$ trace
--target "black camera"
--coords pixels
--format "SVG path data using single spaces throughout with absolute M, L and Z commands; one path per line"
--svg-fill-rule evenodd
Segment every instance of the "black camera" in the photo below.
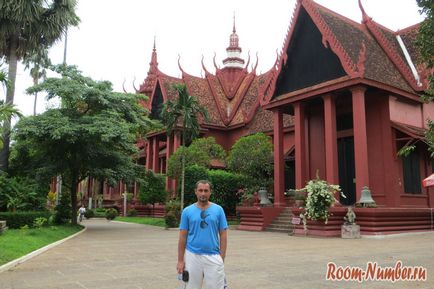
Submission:
M 189 280 L 189 272 L 185 270 L 182 272 L 182 281 L 184 282 L 188 282 Z

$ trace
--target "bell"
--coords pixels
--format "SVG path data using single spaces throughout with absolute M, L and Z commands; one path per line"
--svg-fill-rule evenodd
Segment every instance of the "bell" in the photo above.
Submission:
M 368 187 L 366 186 L 364 186 L 361 193 L 361 196 L 357 204 L 362 207 L 376 207 L 376 204 L 371 195 L 371 193 Z

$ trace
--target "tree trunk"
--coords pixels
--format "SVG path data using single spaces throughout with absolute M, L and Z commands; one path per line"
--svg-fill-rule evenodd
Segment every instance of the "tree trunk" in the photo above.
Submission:
M 181 159 L 182 163 L 181 170 L 181 210 L 181 213 L 184 207 L 184 202 L 185 184 L 185 143 L 185 128 L 183 128 L 182 143 L 183 148 L 182 153 Z
M 17 63 L 18 61 L 16 52 L 18 39 L 12 37 L 11 44 L 9 54 L 7 58 L 8 66 L 8 77 L 9 83 L 7 87 L 6 102 L 8 104 L 14 104 L 14 97 L 15 85 L 17 70 Z M 10 150 L 10 138 L 11 122 L 11 118 L 10 118 L 4 122 L 3 131 L 3 147 L 0 153 L 0 170 L 8 171 L 8 161 Z
M 71 223 L 74 225 L 78 224 L 77 223 L 77 194 L 78 178 L 76 173 L 72 173 L 71 176 L 71 192 L 70 196 L 71 202 Z
M 36 91 L 34 95 L 34 101 L 33 114 L 35 117 L 36 113 L 37 101 L 37 97 L 38 93 Z M 38 83 L 38 78 L 37 76 L 33 78 L 33 84 L 36 86 Z

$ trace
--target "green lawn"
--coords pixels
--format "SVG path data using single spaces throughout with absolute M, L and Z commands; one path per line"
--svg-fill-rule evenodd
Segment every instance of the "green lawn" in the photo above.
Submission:
M 82 226 L 54 226 L 50 227 L 46 227 L 39 229 L 9 229 L 0 236 L 0 265 L 2 265 L 27 254 L 40 248 L 71 235 L 81 230 Z
M 140 217 L 116 217 L 115 220 L 118 221 L 128 222 L 133 223 L 150 225 L 162 227 L 164 227 L 166 226 L 164 218 L 141 217 Z

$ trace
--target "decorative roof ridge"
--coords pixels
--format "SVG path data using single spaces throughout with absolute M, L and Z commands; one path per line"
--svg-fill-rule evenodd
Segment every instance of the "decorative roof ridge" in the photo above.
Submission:
M 370 18 L 364 23 L 367 27 L 384 51 L 389 58 L 404 78 L 408 83 L 415 91 L 419 91 L 423 90 L 423 86 L 418 86 L 417 81 L 414 76 L 409 66 L 395 50 L 389 41 L 385 36 L 381 30 L 380 31 L 381 26 Z M 396 33 L 390 32 L 394 35 Z
M 256 63 L 254 66 L 252 62 L 251 73 L 252 73 L 256 75 L 256 71 L 258 64 L 259 61 L 258 52 L 256 54 Z
M 345 49 L 320 14 L 317 9 L 321 9 L 323 7 L 316 3 L 311 0 L 303 0 L 303 5 L 307 12 L 310 16 L 312 20 L 320 31 L 322 35 L 322 41 L 324 46 L 326 47 L 329 45 L 331 50 L 335 52 L 335 53 L 341 61 L 341 65 L 347 74 L 352 77 L 358 77 L 358 73 L 356 65 L 353 62 L 348 54 Z
M 298 0 L 294 8 L 287 30 L 283 43 L 282 49 L 279 55 L 278 49 L 276 49 L 276 60 L 273 66 L 269 70 L 270 73 L 264 83 L 260 88 L 258 97 L 260 98 L 260 106 L 267 104 L 271 99 L 277 80 L 279 74 L 284 64 L 286 64 L 287 58 L 287 50 L 291 38 L 295 28 L 295 24 L 299 16 L 303 0 Z
M 277 80 L 279 74 L 281 70 L 280 58 L 277 49 L 276 51 L 276 60 L 274 64 L 264 75 L 268 73 L 267 78 L 262 86 L 259 87 L 259 94 L 258 96 L 260 100 L 260 104 L 261 106 L 267 104 L 271 99 Z

